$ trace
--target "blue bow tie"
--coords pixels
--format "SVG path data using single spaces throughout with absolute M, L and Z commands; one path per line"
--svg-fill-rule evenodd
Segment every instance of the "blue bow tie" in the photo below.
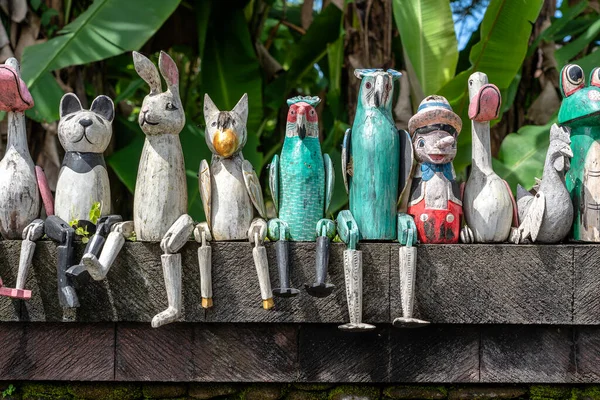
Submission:
M 452 164 L 450 163 L 443 164 L 421 163 L 422 181 L 428 181 L 433 177 L 436 172 L 441 172 L 450 181 L 454 179 L 452 171 Z

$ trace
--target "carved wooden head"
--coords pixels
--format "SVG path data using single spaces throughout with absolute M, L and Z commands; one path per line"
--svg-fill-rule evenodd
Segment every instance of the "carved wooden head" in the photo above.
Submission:
M 68 93 L 62 97 L 60 104 L 60 119 L 58 127 L 58 133 L 61 144 L 66 151 L 72 151 L 98 153 L 103 153 L 110 142 L 112 135 L 112 122 L 115 115 L 113 102 L 109 97 L 102 95 L 97 97 L 92 103 L 90 110 L 84 110 L 76 94 Z
M 179 134 L 185 125 L 185 115 L 179 92 L 179 75 L 177 67 L 175 63 L 167 53 L 161 51 L 159 59 L 159 65 L 160 73 L 167 83 L 167 90 L 163 92 L 159 71 L 153 63 L 146 57 L 139 53 L 134 51 L 133 53 L 134 65 L 138 74 L 150 87 L 150 92 L 144 99 L 138 120 L 140 126 L 143 132 L 148 135 L 167 134 Z
M 214 103 L 208 94 L 205 94 L 204 101 L 204 114 L 206 125 L 205 136 L 207 144 L 212 153 L 227 158 L 241 151 L 245 144 L 247 139 L 247 130 L 246 126 L 248 115 L 248 98 L 246 93 L 242 97 L 231 111 L 220 111 Z

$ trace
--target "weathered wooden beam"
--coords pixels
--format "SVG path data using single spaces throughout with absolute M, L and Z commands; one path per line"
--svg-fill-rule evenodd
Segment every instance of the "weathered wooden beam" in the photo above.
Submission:
M 489 325 L 482 326 L 438 325 L 416 330 L 400 330 L 385 326 L 364 334 L 350 334 L 339 331 L 336 324 L 230 324 L 177 323 L 154 329 L 145 323 L 94 323 L 93 324 L 19 323 L 0 323 L 0 341 L 3 345 L 3 361 L 0 365 L 0 380 L 34 380 L 218 382 L 349 382 L 459 383 L 600 383 L 600 327 Z
M 467 324 L 600 324 L 600 278 L 597 272 L 600 267 L 600 248 L 587 245 L 419 245 L 415 308 L 416 317 L 436 323 Z M 81 322 L 148 322 L 167 305 L 160 259 L 161 252 L 158 243 L 126 243 L 115 264 L 104 281 L 93 282 L 79 290 L 81 308 L 65 313 L 58 303 L 56 279 L 56 244 L 46 241 L 39 241 L 26 287 L 34 291 L 31 300 L 23 301 L 0 297 L 0 321 L 39 321 L 58 322 L 66 318 Z M 289 299 L 277 298 L 274 310 L 263 310 L 250 244 L 246 242 L 213 242 L 213 308 L 205 311 L 201 306 L 197 244 L 189 241 L 181 251 L 183 266 L 183 322 L 212 322 L 343 323 L 348 321 L 342 255 L 344 244 L 332 244 L 328 279 L 337 287 L 328 298 L 312 298 L 303 290 L 299 296 Z M 386 324 L 401 314 L 399 292 L 398 243 L 360 243 L 364 260 L 364 322 Z M 291 243 L 291 280 L 296 288 L 314 280 L 315 243 Z M 0 275 L 8 287 L 15 282 L 20 248 L 20 241 L 0 241 Z M 273 243 L 266 244 L 274 288 L 278 283 Z M 83 245 L 77 245 L 76 259 L 81 256 Z

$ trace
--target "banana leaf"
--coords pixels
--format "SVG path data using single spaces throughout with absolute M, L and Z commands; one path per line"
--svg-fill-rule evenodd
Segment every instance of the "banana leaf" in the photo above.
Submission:
M 97 61 L 129 51 L 138 50 L 160 27 L 176 8 L 181 0 L 148 1 L 144 0 L 95 0 L 89 8 L 59 32 L 59 36 L 53 38 L 44 43 L 25 48 L 22 59 L 22 76 L 35 98 L 37 109 L 28 115 L 39 120 L 52 121 L 58 118 L 57 111 L 50 112 L 49 104 L 59 104 L 55 100 L 63 94 L 57 83 L 49 84 L 50 72 L 68 66 L 84 64 Z

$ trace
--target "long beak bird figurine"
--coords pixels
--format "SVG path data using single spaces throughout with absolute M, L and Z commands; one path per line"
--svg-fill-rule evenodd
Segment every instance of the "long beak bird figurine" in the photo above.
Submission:
M 493 170 L 492 166 L 490 142 L 490 121 L 498 117 L 501 103 L 501 97 L 499 89 L 488 82 L 487 74 L 476 72 L 469 77 L 468 88 L 470 98 L 469 117 L 472 121 L 472 165 L 469 177 L 464 188 L 463 207 L 466 225 L 461 232 L 461 241 L 468 243 L 496 243 L 506 241 L 511 233 L 512 224 L 517 225 L 517 214 L 516 205 L 510 189 L 506 181 L 502 180 Z
M 564 66 L 560 75 L 560 87 L 563 99 L 558 116 L 558 123 L 571 129 L 571 147 L 573 154 L 569 171 L 566 176 L 566 184 L 571 196 L 574 207 L 573 239 L 588 242 L 600 242 L 600 68 L 596 68 L 591 72 L 588 86 L 585 85 L 584 72 L 580 66 L 573 64 Z
M 536 191 L 535 196 L 519 185 L 517 189 L 517 204 L 520 224 L 514 234 L 513 242 L 518 243 L 529 238 L 532 242 L 555 243 L 563 240 L 569 232 L 573 221 L 573 206 L 565 182 L 565 175 L 570 166 L 570 159 L 574 156 L 570 146 L 570 129 L 553 124 L 550 131 L 550 144 L 547 152 L 542 179 L 533 187 Z
M 44 175 L 40 168 L 35 166 L 28 150 L 24 111 L 32 107 L 34 102 L 29 91 L 20 76 L 19 62 L 14 58 L 9 58 L 4 65 L 0 65 L 0 111 L 7 111 L 8 121 L 8 138 L 5 156 L 0 162 L 0 233 L 4 239 L 18 239 L 23 238 L 18 276 L 15 288 L 3 287 L 0 278 L 0 295 L 23 299 L 31 298 L 31 291 L 24 289 L 27 267 L 30 261 L 25 258 L 27 254 L 33 254 L 35 243 L 43 234 L 43 222 L 38 219 L 40 208 L 40 191 L 46 195 L 51 197 Z M 38 186 L 38 181 L 43 184 Z
M 401 74 L 393 70 L 384 71 L 379 69 L 357 69 L 354 75 L 362 80 L 359 95 L 357 110 L 353 125 L 344 136 L 342 152 L 342 167 L 344 182 L 349 193 L 349 210 L 341 211 L 337 219 L 337 230 L 340 237 L 349 247 L 344 252 L 344 268 L 350 323 L 338 327 L 343 330 L 372 330 L 374 326 L 362 322 L 362 252 L 356 249 L 359 240 L 393 240 L 398 239 L 401 244 L 411 248 L 416 242 L 416 229 L 413 218 L 403 213 L 398 213 L 398 202 L 410 176 L 413 160 L 413 154 L 409 134 L 405 131 L 397 131 L 391 112 L 393 96 L 393 83 Z
M 287 297 L 296 295 L 300 291 L 290 287 L 290 270 L 288 252 L 288 241 L 317 241 L 316 282 L 305 287 L 308 293 L 316 297 L 325 297 L 330 294 L 334 286 L 326 282 L 329 254 L 329 244 L 335 233 L 334 221 L 323 218 L 330 203 L 334 184 L 334 174 L 333 165 L 329 156 L 321 152 L 319 137 L 318 117 L 315 108 L 321 102 L 318 97 L 299 97 L 288 99 L 289 110 L 287 118 L 286 133 L 280 159 L 276 154 L 270 165 L 270 187 L 278 217 L 269 221 L 269 239 L 274 241 L 277 255 L 280 285 L 274 292 L 278 296 Z
M 242 151 L 247 139 L 246 125 L 248 114 L 248 98 L 245 93 L 232 111 L 220 111 L 213 102 L 207 93 L 204 99 L 204 113 L 206 124 L 205 136 L 207 145 L 213 154 L 210 167 L 205 159 L 201 161 L 199 175 L 201 196 L 207 221 L 198 225 L 194 231 L 194 236 L 201 245 L 198 251 L 200 269 L 202 306 L 206 308 L 212 307 L 211 256 L 211 248 L 206 242 L 212 240 L 248 240 L 255 245 L 253 255 L 259 280 L 263 309 L 270 309 L 274 306 L 270 281 L 266 249 L 263 244 L 267 229 L 265 207 L 260 182 L 250 162 L 244 159 Z M 254 218 L 255 208 L 261 217 Z
M 433 95 L 424 99 L 419 106 L 417 112 L 409 121 L 409 132 L 412 137 L 413 148 L 417 164 L 412 180 L 407 213 L 413 217 L 417 228 L 417 236 L 420 243 L 429 244 L 453 244 L 459 241 L 462 218 L 462 202 L 452 163 L 457 151 L 456 142 L 462 127 L 462 120 L 454 112 L 445 97 Z M 414 256 L 407 260 L 401 253 L 401 293 L 403 316 L 392 321 L 395 327 L 413 327 L 424 326 L 426 322 L 413 318 L 415 270 Z

